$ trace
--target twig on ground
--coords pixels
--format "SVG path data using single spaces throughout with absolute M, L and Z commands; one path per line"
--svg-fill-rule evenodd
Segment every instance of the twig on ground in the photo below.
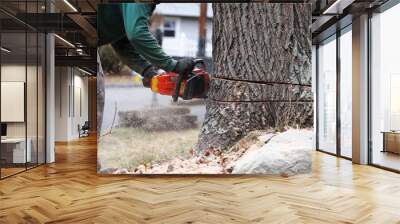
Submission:
M 118 109 L 117 102 L 116 100 L 115 102 L 115 109 L 112 123 L 108 131 L 104 133 L 104 134 L 99 137 L 102 137 L 108 135 L 112 133 L 112 130 L 114 126 L 115 122 Z

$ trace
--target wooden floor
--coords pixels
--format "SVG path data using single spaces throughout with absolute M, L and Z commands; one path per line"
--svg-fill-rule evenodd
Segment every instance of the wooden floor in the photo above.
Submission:
M 27 169 L 24 167 L 22 168 L 1 168 L 1 176 L 2 178 L 5 177 L 21 172 L 25 171 Z
M 87 138 L 83 141 L 57 145 L 56 164 L 40 167 L 7 179 L 0 181 L 0 223 L 138 223 L 348 223 L 400 223 L 400 175 L 372 167 L 353 165 L 347 160 L 340 159 L 321 153 L 315 153 L 312 174 L 287 178 L 262 176 L 254 177 L 239 176 L 217 177 L 161 177 L 97 176 L 96 171 L 96 143 L 94 138 Z
M 400 155 L 398 154 L 393 153 L 389 152 L 382 152 L 378 150 L 375 150 L 373 156 L 373 163 L 379 165 L 397 170 L 400 170 Z

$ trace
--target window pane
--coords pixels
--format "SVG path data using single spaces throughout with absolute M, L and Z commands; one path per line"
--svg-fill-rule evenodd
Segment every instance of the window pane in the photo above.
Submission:
M 30 161 L 30 154 L 29 141 L 26 141 L 25 99 L 26 83 L 26 32 L 10 33 L 3 33 L 1 35 L 1 46 L 9 50 L 6 51 L 1 50 L 1 101 L 1 123 L 6 126 L 7 131 L 2 137 L 0 151 L 1 149 L 1 172 L 2 178 L 25 170 L 26 161 Z
M 28 32 L 27 35 L 28 50 L 27 77 L 27 83 L 26 81 L 27 89 L 27 109 L 27 138 L 31 153 L 29 154 L 30 158 L 28 163 L 28 167 L 33 167 L 37 165 L 37 118 L 37 89 L 38 69 L 37 65 L 38 61 L 37 53 L 37 45 L 38 37 L 36 32 Z
M 175 31 L 173 30 L 164 30 L 164 36 L 169 37 L 174 37 L 175 35 Z
M 340 109 L 341 131 L 341 155 L 351 158 L 352 156 L 352 34 L 351 30 L 341 35 L 340 40 L 340 104 Z
M 175 21 L 166 21 L 164 24 L 164 29 L 175 29 Z
M 398 170 L 400 170 L 400 113 L 399 109 L 400 89 L 400 65 L 399 61 L 400 43 L 400 31 L 397 27 L 400 20 L 400 3 L 384 12 L 373 16 L 371 21 L 372 39 L 372 50 L 371 98 L 372 142 L 372 163 Z
M 332 40 L 319 46 L 318 51 L 318 89 L 319 87 L 318 96 L 318 110 L 319 112 L 318 117 L 319 131 L 318 129 L 319 143 L 319 149 L 327 152 L 336 153 L 336 42 L 334 36 Z
M 175 21 L 166 20 L 164 23 L 164 36 L 169 37 L 175 37 L 175 23 L 176 25 Z

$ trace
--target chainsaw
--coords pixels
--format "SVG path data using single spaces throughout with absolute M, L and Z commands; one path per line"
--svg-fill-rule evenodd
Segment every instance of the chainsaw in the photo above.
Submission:
M 150 87 L 153 92 L 158 93 L 162 95 L 167 95 L 172 96 L 174 102 L 178 101 L 178 96 L 185 100 L 189 100 L 195 98 L 206 98 L 208 89 L 209 81 L 209 74 L 205 70 L 205 62 L 201 59 L 193 59 L 194 69 L 188 74 L 180 74 L 173 72 L 165 72 L 155 76 L 151 80 Z

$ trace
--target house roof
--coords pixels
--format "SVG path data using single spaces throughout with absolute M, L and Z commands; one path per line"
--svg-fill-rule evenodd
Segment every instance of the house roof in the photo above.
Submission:
M 163 15 L 173 16 L 192 17 L 198 17 L 200 12 L 200 3 L 159 3 L 161 4 L 157 4 L 155 11 L 155 12 L 160 14 Z M 212 8 L 210 3 L 208 3 L 207 14 L 208 19 L 213 17 Z

